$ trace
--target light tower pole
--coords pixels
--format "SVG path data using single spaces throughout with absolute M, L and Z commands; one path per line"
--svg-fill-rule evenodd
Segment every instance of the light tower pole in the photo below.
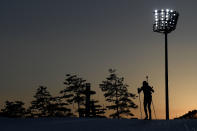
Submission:
M 178 20 L 179 14 L 177 11 L 175 11 L 167 9 L 163 9 L 159 10 L 155 10 L 154 13 L 155 21 L 154 19 L 153 30 L 154 32 L 163 33 L 165 36 L 165 89 L 166 105 L 166 120 L 169 120 L 169 102 L 168 85 L 168 38 L 167 40 L 168 33 L 169 33 L 176 29 L 176 25 Z

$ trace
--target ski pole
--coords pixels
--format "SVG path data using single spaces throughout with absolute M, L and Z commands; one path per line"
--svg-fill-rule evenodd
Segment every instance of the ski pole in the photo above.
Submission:
M 157 119 L 155 110 L 153 102 L 153 101 L 152 99 L 152 104 L 154 112 L 155 118 L 156 119 Z

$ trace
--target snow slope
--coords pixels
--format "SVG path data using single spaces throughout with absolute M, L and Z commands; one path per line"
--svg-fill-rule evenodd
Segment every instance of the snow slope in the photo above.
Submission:
M 171 120 L 167 121 L 163 120 L 154 120 L 150 121 L 146 120 L 133 120 L 123 119 L 119 120 L 115 119 L 90 119 L 64 118 L 50 118 L 28 119 L 18 119 L 0 118 L 0 131 L 150 131 L 197 131 L 197 120 Z

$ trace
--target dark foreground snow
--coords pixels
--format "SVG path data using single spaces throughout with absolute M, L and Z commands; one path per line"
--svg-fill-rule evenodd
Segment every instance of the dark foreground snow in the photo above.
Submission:
M 197 120 L 171 120 L 167 121 L 163 120 L 154 120 L 150 121 L 146 120 L 132 120 L 124 119 L 120 120 L 114 119 L 78 119 L 54 118 L 50 118 L 28 119 L 18 119 L 0 118 L 0 131 L 150 131 L 197 131 Z

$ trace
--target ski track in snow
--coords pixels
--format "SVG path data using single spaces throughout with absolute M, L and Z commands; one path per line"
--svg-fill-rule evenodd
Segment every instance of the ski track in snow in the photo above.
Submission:
M 151 120 L 153 121 L 145 120 L 139 120 L 119 119 L 121 120 L 115 119 L 104 119 L 88 118 L 90 119 L 84 118 L 44 118 L 30 119 L 32 118 L 24 119 L 23 119 L 1 118 L 0 119 L 0 131 L 197 131 L 197 120 L 167 120 L 169 121 L 161 120 Z

